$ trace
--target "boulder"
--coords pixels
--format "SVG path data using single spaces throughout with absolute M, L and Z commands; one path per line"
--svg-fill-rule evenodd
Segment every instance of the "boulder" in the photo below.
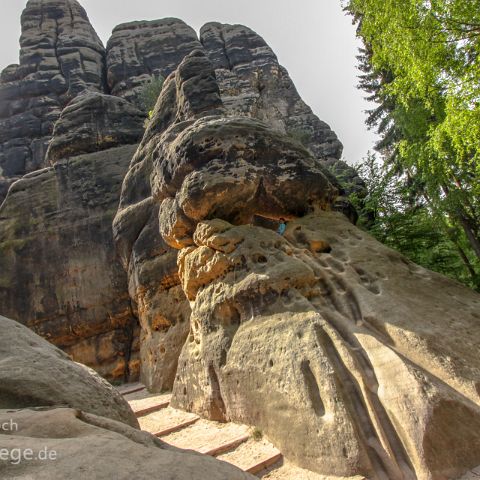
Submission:
M 3 478 L 34 478 L 38 480 L 56 480 L 94 478 L 100 480 L 129 480 L 133 478 L 140 480 L 175 480 L 179 479 L 200 480 L 253 480 L 257 478 L 229 464 L 208 456 L 172 447 L 146 432 L 141 432 L 121 423 L 102 417 L 70 408 L 59 408 L 47 410 L 26 409 L 19 411 L 11 411 L 0 410 L 0 423 L 14 426 L 10 429 L 0 431 L 2 446 L 2 452 L 7 451 L 6 461 L 3 453 L 0 462 L 0 469 Z M 33 459 L 26 460 L 20 455 L 31 450 Z
M 181 354 L 171 405 L 212 419 L 257 425 L 287 457 L 299 465 L 325 475 L 346 476 L 361 475 L 371 479 L 454 479 L 480 464 L 480 360 L 478 353 L 480 295 L 449 279 L 419 267 L 351 225 L 341 213 L 320 212 L 289 222 L 285 236 L 268 229 L 247 225 L 233 226 L 220 219 L 200 221 L 195 229 L 194 245 L 179 251 L 179 275 L 192 307 L 190 334 Z
M 72 355 L 74 359 L 88 365 L 110 380 L 120 381 L 138 378 L 138 330 L 137 321 L 131 307 L 126 274 L 115 253 L 111 224 L 119 199 L 121 184 L 136 145 L 116 148 L 60 161 L 54 166 L 27 175 L 14 183 L 0 209 L 0 305 L 2 314 L 19 321 Z
M 134 478 L 145 479 L 157 478 L 167 480 L 181 479 L 212 480 L 247 480 L 256 478 L 233 466 L 205 455 L 178 449 L 166 444 L 151 434 L 139 430 L 136 418 L 128 404 L 114 388 L 90 369 L 74 362 L 64 353 L 19 323 L 0 317 L 0 361 L 2 365 L 0 372 L 0 433 L 1 447 L 0 470 L 2 478 L 63 479 L 67 478 L 126 479 Z
M 105 66 L 105 50 L 89 21 L 85 11 L 76 0 L 29 0 L 22 15 L 22 34 L 20 40 L 20 64 L 9 66 L 2 72 L 0 82 L 0 174 L 8 177 L 22 175 L 45 166 L 45 155 L 54 125 L 65 105 L 79 93 L 85 90 L 103 91 L 105 82 L 104 74 Z
M 60 117 L 55 124 L 52 137 L 47 152 L 47 160 L 52 164 L 62 159 L 78 155 L 107 149 L 118 146 L 138 143 L 143 135 L 145 117 L 143 113 L 127 101 L 121 98 L 96 92 L 87 91 L 77 96 L 62 112 Z
M 0 361 L 2 365 L 0 372 L 0 409 L 16 409 L 34 407 L 59 406 L 67 406 L 133 426 L 138 428 L 138 423 L 128 404 L 118 392 L 107 382 L 86 366 L 76 363 L 66 354 L 19 323 L 0 316 Z M 57 424 L 56 428 L 61 429 L 63 425 Z

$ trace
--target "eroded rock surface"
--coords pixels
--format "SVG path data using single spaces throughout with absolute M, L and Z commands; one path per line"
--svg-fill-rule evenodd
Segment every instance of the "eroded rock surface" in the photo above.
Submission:
M 166 18 L 161 20 L 132 22 L 119 25 L 114 29 L 107 45 L 107 68 L 108 84 L 112 94 L 125 98 L 141 107 L 139 95 L 142 85 L 153 77 L 161 76 L 165 78 L 175 70 L 185 56 L 195 49 L 201 48 L 195 31 L 181 20 L 173 18 Z
M 255 478 L 231 465 L 207 456 L 169 446 L 152 435 L 138 430 L 138 422 L 128 404 L 114 388 L 89 368 L 75 363 L 64 353 L 20 324 L 0 316 L 0 413 L 2 456 L 0 460 L 0 474 L 3 479 L 25 478 L 46 479 L 81 479 L 85 478 L 106 479 L 142 479 L 159 478 L 167 480 L 182 479 L 209 480 L 246 480 Z
M 154 214 L 158 213 L 161 249 L 173 257 L 168 248 L 178 249 L 178 274 L 181 287 L 191 306 L 190 331 L 180 357 L 174 385 L 173 405 L 222 422 L 230 420 L 255 425 L 267 434 L 287 458 L 320 474 L 399 480 L 453 478 L 478 465 L 480 453 L 480 364 L 477 352 L 479 295 L 445 278 L 418 267 L 355 228 L 344 215 L 330 211 L 337 199 L 336 181 L 324 168 L 325 161 L 317 158 L 299 142 L 269 124 L 247 115 L 235 115 L 225 104 L 210 61 L 201 50 L 190 53 L 166 81 L 149 126 L 125 178 L 115 226 L 117 244 L 133 280 L 142 263 L 135 263 L 147 249 L 136 241 L 145 224 L 150 229 L 143 240 L 154 237 Z M 276 221 L 280 216 L 290 220 L 284 237 L 272 230 L 252 225 L 255 217 Z M 154 272 L 159 282 L 175 277 L 173 267 L 167 277 L 164 270 Z
M 137 322 L 132 311 L 128 294 L 126 274 L 116 256 L 111 228 L 111 223 L 117 207 L 122 180 L 136 146 L 125 146 L 58 162 L 55 166 L 29 174 L 14 184 L 0 209 L 0 297 L 1 313 L 19 321 L 72 355 L 74 359 L 93 367 L 102 375 L 112 380 L 121 380 L 138 375 L 138 363 Z
M 55 124 L 52 137 L 47 152 L 47 161 L 53 164 L 59 160 L 82 154 L 95 152 L 119 146 L 138 143 L 143 135 L 145 118 L 142 112 L 124 99 L 117 97 L 96 92 L 86 92 L 79 95 L 63 110 L 59 119 Z
M 52 134 L 54 124 L 65 105 L 79 93 L 87 89 L 98 91 L 104 91 L 105 50 L 102 44 L 90 23 L 85 11 L 76 0 L 29 0 L 22 16 L 22 34 L 20 40 L 20 65 L 12 65 L 3 70 L 0 81 L 0 174 L 8 177 L 20 175 L 43 167 L 47 146 Z
M 119 209 L 114 222 L 114 230 L 117 246 L 129 275 L 129 285 L 148 344 L 141 347 L 153 352 L 155 341 L 170 355 L 168 361 L 157 365 L 142 354 L 142 378 L 157 389 L 171 387 L 179 353 L 188 332 L 187 321 L 190 312 L 187 299 L 176 288 L 179 284 L 175 248 L 191 245 L 195 223 L 200 219 L 220 216 L 240 222 L 249 222 L 255 214 L 278 215 L 283 212 L 299 216 L 312 207 L 313 198 L 319 205 L 328 203 L 336 191 L 321 166 L 302 145 L 272 129 L 265 123 L 243 116 L 226 116 L 212 64 L 200 49 L 185 58 L 176 71 L 166 81 L 149 125 L 124 181 Z M 152 327 L 155 323 L 159 327 L 152 344 Z M 161 304 L 167 307 L 163 310 L 158 309 Z M 158 358 L 149 352 L 149 358 Z
M 92 370 L 83 365 L 73 362 L 69 356 L 19 323 L 0 316 L 0 360 L 2 367 L 0 371 L 0 409 L 15 409 L 35 407 L 67 406 L 138 427 L 137 419 L 124 399 L 115 389 Z M 57 428 L 62 429 L 61 425 L 57 423 Z
M 154 390 L 171 389 L 181 348 L 188 332 L 189 304 L 180 286 L 176 264 L 177 253 L 170 245 L 192 236 L 195 220 L 189 210 L 197 208 L 198 201 L 183 205 L 181 195 L 161 192 L 166 186 L 150 180 L 155 153 L 146 151 L 158 142 L 158 124 L 146 135 L 142 152 L 134 159 L 115 227 L 118 251 L 127 273 L 132 309 L 127 303 L 127 288 L 122 274 L 118 272 L 107 227 L 108 211 L 115 200 L 104 189 L 104 179 L 95 184 L 93 179 L 110 174 L 112 155 L 96 156 L 84 185 L 68 165 L 78 165 L 75 156 L 135 142 L 142 136 L 144 118 L 138 108 L 142 85 L 154 76 L 171 74 L 188 54 L 199 49 L 214 62 L 206 70 L 191 61 L 163 93 L 168 102 L 156 118 L 164 130 L 172 124 L 171 112 L 186 120 L 201 119 L 205 107 L 211 117 L 217 107 L 218 125 L 197 124 L 185 132 L 185 142 L 192 142 L 209 167 L 196 182 L 190 175 L 185 184 L 190 199 L 200 183 L 216 176 L 222 167 L 206 158 L 228 144 L 239 127 L 249 141 L 236 143 L 229 151 L 237 157 L 224 186 L 237 181 L 237 210 L 231 215 L 249 215 L 250 205 L 241 205 L 243 187 L 263 201 L 269 197 L 268 211 L 281 210 L 291 192 L 298 189 L 299 183 L 274 180 L 278 172 L 297 169 L 297 178 L 306 174 L 305 166 L 293 167 L 306 145 L 303 130 L 310 130 L 316 157 L 340 156 L 341 146 L 333 132 L 302 102 L 288 76 L 262 38 L 245 27 L 211 24 L 204 27 L 200 40 L 193 29 L 180 20 L 171 18 L 127 23 L 115 28 L 105 50 L 82 7 L 74 0 L 29 0 L 23 15 L 20 64 L 5 68 L 0 79 L 0 203 L 11 184 L 27 172 L 38 171 L 15 186 L 2 212 L 2 282 L 0 294 L 3 312 L 23 322 L 112 380 L 138 372 L 137 349 L 145 366 L 143 381 Z M 252 173 L 255 168 L 241 157 L 244 146 L 246 159 L 256 151 L 265 153 L 264 178 L 255 184 L 234 177 Z M 205 155 L 199 150 L 217 125 L 224 130 L 223 145 L 208 146 Z M 139 346 L 133 322 L 137 315 L 143 328 Z M 239 116 L 237 125 L 222 123 L 224 114 Z M 162 228 L 172 230 L 168 240 L 158 235 L 160 214 Z M 275 158 L 290 149 L 283 166 L 277 168 Z M 172 164 L 177 180 L 183 182 L 182 168 Z M 53 173 L 40 168 L 57 163 L 62 165 Z M 301 200 L 289 210 L 305 211 Z M 173 148 L 174 129 L 170 129 L 168 145 Z M 169 199 L 161 208 L 157 196 L 164 196 Z M 210 196 L 223 186 L 211 185 Z M 180 84 L 183 90 L 176 96 L 175 87 Z M 286 140 L 282 135 L 286 130 L 292 135 Z M 321 176 L 311 176 L 312 185 Z M 222 51 L 230 62 L 220 59 Z
M 190 334 L 181 355 L 172 405 L 218 420 L 229 420 L 258 425 L 287 457 L 302 466 L 324 474 L 395 479 L 455 478 L 480 463 L 480 360 L 478 354 L 480 295 L 457 283 L 419 267 L 352 226 L 340 213 L 319 212 L 289 223 L 285 238 L 267 229 L 245 225 L 235 227 L 217 219 L 198 223 L 193 239 L 196 245 L 180 250 L 179 271 L 185 293 L 193 301 Z

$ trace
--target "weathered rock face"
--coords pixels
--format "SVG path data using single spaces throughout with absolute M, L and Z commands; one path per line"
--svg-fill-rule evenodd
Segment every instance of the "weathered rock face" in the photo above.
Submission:
M 143 381 L 156 391 L 172 387 L 179 354 L 188 332 L 189 303 L 180 287 L 173 244 L 193 234 L 191 212 L 198 204 L 182 205 L 182 196 L 166 192 L 161 181 L 151 185 L 148 172 L 154 172 L 153 156 L 139 154 L 133 162 L 115 228 L 121 259 L 128 273 L 128 289 L 134 305 L 129 309 L 123 274 L 118 271 L 107 226 L 110 207 L 116 200 L 104 178 L 111 173 L 112 152 L 94 156 L 93 163 L 67 159 L 80 155 L 136 142 L 143 132 L 143 116 L 136 107 L 142 85 L 154 75 L 169 76 L 190 52 L 200 49 L 207 53 L 216 64 L 197 76 L 195 63 L 182 67 L 181 82 L 171 83 L 164 96 L 175 98 L 175 108 L 170 103 L 158 117 L 168 128 L 172 111 L 179 119 L 200 118 L 205 107 L 209 115 L 230 113 L 267 121 L 275 129 L 271 131 L 263 124 L 239 117 L 236 124 L 199 123 L 185 132 L 184 149 L 191 143 L 196 150 L 183 159 L 198 153 L 208 167 L 196 181 L 189 175 L 184 186 L 190 199 L 195 189 L 200 193 L 198 181 L 210 181 L 221 168 L 219 162 L 210 162 L 207 156 L 229 144 L 239 127 L 249 140 L 243 145 L 235 141 L 228 154 L 236 157 L 224 186 L 237 182 L 237 208 L 230 216 L 252 214 L 249 204 L 241 202 L 242 188 L 268 202 L 268 211 L 281 210 L 291 192 L 298 189 L 298 178 L 306 173 L 306 166 L 294 167 L 297 157 L 304 154 L 298 138 L 283 140 L 279 133 L 309 124 L 317 133 L 316 154 L 337 156 L 342 148 L 330 128 L 318 120 L 299 98 L 286 71 L 279 66 L 274 54 L 260 37 L 246 28 L 214 25 L 204 27 L 201 43 L 192 29 L 179 19 L 127 23 L 114 28 L 106 53 L 81 6 L 75 0 L 30 0 L 23 14 L 20 65 L 5 68 L 0 85 L 0 202 L 14 179 L 49 164 L 61 163 L 61 167 L 24 179 L 14 188 L 2 211 L 1 229 L 3 280 L 1 293 L 2 312 L 22 321 L 110 379 L 134 375 L 139 367 L 135 352 L 139 349 L 144 368 Z M 248 157 L 263 151 L 265 177 L 258 184 L 238 179 L 236 169 L 249 173 L 256 168 Z M 208 135 L 219 126 L 224 130 L 223 144 L 202 153 Z M 273 180 L 276 173 L 297 169 L 297 183 Z M 156 144 L 158 131 L 156 127 L 146 137 L 143 153 Z M 79 164 L 91 166 L 84 185 L 75 172 Z M 324 175 L 311 175 L 311 188 L 323 189 Z M 140 348 L 135 335 L 133 316 L 138 316 L 142 327 Z M 160 214 L 163 230 L 172 229 L 168 241 L 158 235 Z M 275 156 L 285 149 L 291 149 L 278 169 Z M 172 162 L 177 182 L 183 182 L 185 173 Z M 230 60 L 227 66 L 215 52 L 221 47 Z M 178 83 L 184 89 L 177 98 L 172 90 Z M 291 210 L 304 211 L 302 198 Z M 153 198 L 161 195 L 168 198 L 163 206 Z M 221 185 L 211 185 L 209 195 L 215 195 Z M 169 149 L 176 133 L 170 129 Z M 26 282 L 26 294 L 18 294 Z M 236 93 L 229 92 L 237 81 Z
M 180 250 L 179 271 L 185 293 L 193 301 L 190 334 L 181 355 L 174 390 L 174 405 L 219 420 L 231 420 L 258 425 L 287 457 L 305 467 L 326 474 L 341 476 L 363 475 L 372 479 L 452 479 L 480 463 L 480 360 L 478 353 L 480 296 L 453 281 L 411 263 L 351 225 L 340 213 L 321 212 L 290 222 L 284 238 L 270 230 L 244 225 L 235 227 L 219 219 L 198 223 L 193 239 L 196 245 Z
M 7 67 L 1 74 L 0 89 L 0 174 L 8 177 L 17 176 L 43 167 L 48 143 L 52 134 L 54 124 L 64 106 L 79 93 L 86 89 L 104 91 L 105 54 L 103 46 L 91 25 L 84 10 L 76 0 L 29 0 L 22 16 L 22 35 L 20 41 L 20 64 Z
M 104 150 L 117 146 L 138 143 L 142 136 L 144 129 L 143 125 L 145 118 L 142 112 L 125 100 L 120 98 L 95 92 L 86 92 L 79 95 L 63 110 L 59 119 L 55 125 L 52 138 L 47 151 L 47 161 L 54 163 L 63 158 L 68 158 L 76 155 Z
M 186 298 L 178 290 L 179 281 L 175 262 L 176 254 L 170 247 L 180 247 L 192 244 L 193 227 L 198 220 L 218 215 L 241 223 L 251 220 L 255 214 L 276 216 L 281 212 L 298 215 L 313 207 L 313 199 L 319 205 L 328 203 L 336 192 L 321 167 L 299 143 L 280 134 L 261 122 L 247 117 L 226 117 L 212 65 L 203 52 L 199 50 L 189 55 L 166 81 L 152 119 L 124 181 L 119 210 L 114 222 L 115 238 L 130 279 L 130 293 L 136 304 L 145 339 L 150 340 L 142 346 L 142 351 L 154 352 L 157 341 L 168 360 L 157 364 L 149 359 L 159 357 L 149 353 L 142 354 L 142 378 L 153 388 L 167 388 L 172 386 L 179 353 L 187 334 L 186 321 L 190 312 Z M 152 329 L 155 324 L 159 325 L 159 333 L 152 339 Z M 158 305 L 166 305 L 167 309 L 159 311 Z M 157 238 L 159 229 L 163 238 Z
M 112 380 L 134 377 L 142 361 L 142 379 L 152 390 L 174 389 L 173 404 L 217 420 L 232 420 L 259 426 L 294 462 L 323 474 L 397 480 L 454 478 L 480 463 L 480 423 L 479 296 L 451 281 L 422 269 L 371 239 L 331 209 L 340 209 L 353 218 L 331 171 L 351 174 L 339 160 L 342 146 L 330 128 L 312 113 L 264 40 L 246 27 L 207 23 L 198 40 L 192 29 L 175 18 L 117 26 L 108 45 L 108 86 L 116 97 L 105 94 L 103 49 L 78 4 L 69 0 L 30 1 L 24 14 L 21 65 L 6 68 L 2 75 L 0 111 L 2 134 L 0 197 L 13 177 L 43 165 L 46 142 L 53 135 L 48 156 L 56 166 L 30 174 L 13 184 L 0 210 L 0 301 L 3 313 L 18 319 Z M 36 428 L 61 421 L 75 432 L 65 446 L 69 460 L 58 468 L 26 464 L 8 471 L 18 476 L 35 467 L 36 478 L 65 478 L 86 461 L 70 462 L 84 444 L 80 436 L 91 434 L 93 449 L 119 460 L 104 466 L 105 476 L 117 478 L 119 464 L 129 476 L 157 474 L 159 457 L 170 473 L 185 478 L 248 478 L 240 473 L 193 460 L 191 464 L 156 441 L 91 415 L 58 409 L 47 412 L 18 413 L 34 423 L 24 437 L 36 437 Z M 52 396 L 75 408 L 90 410 L 46 385 L 47 373 L 36 378 L 27 371 L 18 385 L 5 376 L 4 407 L 48 405 Z M 135 142 L 141 133 L 142 113 L 135 107 L 142 84 L 153 75 L 168 76 L 140 146 L 110 147 Z M 252 224 L 274 225 L 281 216 L 290 221 L 285 236 Z M 121 264 L 116 260 L 110 227 L 114 215 L 113 232 Z M 125 466 L 124 450 L 139 452 Z M 12 435 L 8 441 L 21 446 L 25 439 Z M 59 355 L 61 378 L 68 360 Z M 118 187 L 130 161 L 120 196 Z M 87 403 L 88 395 L 80 394 L 77 399 Z
M 232 25 L 216 23 L 208 23 L 200 30 L 200 40 L 213 64 L 220 89 L 222 101 L 229 112 L 239 115 L 247 115 L 263 121 L 275 129 L 301 142 L 318 158 L 340 158 L 343 147 L 335 134 L 326 123 L 321 121 L 301 99 L 285 68 L 280 65 L 274 53 L 261 36 L 242 25 Z
M 195 31 L 181 20 L 173 18 L 166 18 L 161 20 L 132 22 L 119 25 L 113 31 L 107 45 L 107 70 L 108 84 L 112 94 L 120 96 L 140 105 L 138 96 L 140 87 L 153 76 L 159 76 L 166 77 L 175 70 L 185 56 L 195 49 L 201 48 Z
M 126 146 L 58 162 L 55 166 L 27 175 L 12 186 L 0 210 L 0 304 L 2 313 L 23 323 L 72 355 L 74 359 L 93 367 L 101 374 L 111 380 L 121 380 L 138 375 L 138 363 L 137 322 L 131 309 L 125 272 L 116 257 L 111 230 L 111 223 L 117 207 L 122 180 L 136 146 Z
M 229 464 L 208 456 L 199 454 L 189 450 L 181 450 L 170 446 L 151 435 L 115 421 L 73 409 L 58 408 L 44 411 L 28 409 L 17 411 L 0 410 L 0 421 L 4 424 L 14 423 L 18 428 L 0 432 L 2 447 L 11 452 L 24 451 L 30 448 L 34 453 L 34 460 L 17 462 L 15 454 L 11 460 L 0 460 L 0 471 L 4 479 L 23 478 L 34 478 L 38 480 L 58 480 L 84 478 L 128 480 L 133 479 L 150 479 L 173 480 L 181 479 L 198 480 L 253 480 L 257 478 Z M 38 454 L 46 451 L 48 455 L 55 453 L 55 460 L 38 458 Z
M 138 422 L 128 404 L 114 388 L 90 369 L 74 362 L 63 352 L 18 323 L 0 316 L 0 361 L 2 365 L 0 372 L 0 409 L 9 409 L 52 406 L 67 406 L 122 422 L 138 428 Z

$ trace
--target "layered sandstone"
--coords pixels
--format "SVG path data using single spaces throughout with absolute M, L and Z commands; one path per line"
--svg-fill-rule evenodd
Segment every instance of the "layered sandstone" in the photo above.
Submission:
M 0 174 L 9 177 L 22 175 L 45 166 L 45 155 L 54 125 L 65 105 L 79 93 L 87 89 L 97 91 L 104 91 L 105 50 L 102 44 L 90 23 L 85 11 L 76 0 L 29 0 L 22 16 L 22 34 L 20 40 L 20 65 L 11 65 L 2 71 L 0 82 Z
M 255 142 L 268 138 L 264 148 L 276 153 L 285 146 L 275 147 L 285 132 L 292 134 L 287 141 L 294 152 L 309 147 L 316 156 L 337 158 L 342 146 L 328 126 L 319 120 L 301 100 L 288 75 L 264 40 L 246 27 L 212 24 L 204 26 L 200 39 L 184 21 L 171 18 L 122 24 L 115 28 L 105 50 L 89 22 L 85 12 L 76 0 L 30 0 L 23 14 L 20 65 L 5 68 L 0 85 L 0 126 L 2 130 L 0 160 L 0 203 L 13 183 L 26 172 L 39 171 L 14 186 L 1 212 L 0 252 L 2 256 L 2 311 L 34 329 L 111 379 L 132 378 L 140 368 L 135 353 L 140 347 L 145 382 L 156 390 L 172 388 L 179 353 L 188 333 L 189 304 L 180 286 L 176 263 L 176 251 L 157 233 L 160 227 L 168 230 L 178 207 L 162 208 L 159 226 L 159 202 L 148 178 L 151 161 L 134 160 L 134 201 L 122 194 L 120 210 L 126 215 L 115 224 L 118 252 L 128 275 L 128 284 L 115 259 L 108 224 L 116 198 L 112 190 L 129 150 L 121 150 L 117 164 L 113 164 L 117 151 L 108 149 L 137 142 L 143 134 L 144 112 L 140 100 L 143 84 L 156 76 L 168 77 L 193 50 L 200 50 L 214 62 L 200 86 L 194 81 L 195 95 L 184 94 L 199 105 L 179 105 L 179 116 L 188 110 L 199 111 L 212 94 L 222 106 L 220 114 L 240 115 L 239 122 L 256 136 Z M 249 122 L 248 118 L 266 121 L 274 130 L 264 137 L 261 123 Z M 283 190 L 278 183 L 265 181 L 260 190 Z M 265 168 L 277 173 L 273 152 Z M 305 145 L 305 129 L 311 132 L 312 145 Z M 226 140 L 237 127 L 226 126 Z M 141 338 L 137 337 L 136 316 L 141 325 Z M 40 170 L 51 164 L 58 164 L 55 170 Z M 298 184 L 290 186 L 281 203 Z M 90 157 L 77 156 L 103 151 Z M 220 59 L 221 51 L 230 61 Z M 259 185 L 249 185 L 252 193 Z M 260 148 L 250 143 L 249 150 Z M 199 132 L 208 132 L 199 124 Z M 84 181 L 76 172 L 85 174 Z
M 51 407 L 66 406 L 111 419 L 138 428 L 138 422 L 126 401 L 111 385 L 90 369 L 71 360 L 69 356 L 19 323 L 0 316 L 0 359 L 2 366 L 0 373 L 0 409 L 16 409 L 38 407 Z
M 173 18 L 166 18 L 161 20 L 131 22 L 119 25 L 115 27 L 107 44 L 107 76 L 109 88 L 112 94 L 122 97 L 143 108 L 139 95 L 142 85 L 153 77 L 166 77 L 175 70 L 185 56 L 195 49 L 201 47 L 195 31 L 181 20 Z
M 137 333 L 137 321 L 131 308 L 126 275 L 116 256 L 111 231 L 111 223 L 117 207 L 121 184 L 136 146 L 125 146 L 57 162 L 55 166 L 32 173 L 14 183 L 0 209 L 0 302 L 2 314 L 18 320 L 72 355 L 74 359 L 93 367 L 101 374 L 111 380 L 123 380 L 136 377 L 139 371 Z
M 82 154 L 95 152 L 119 146 L 138 143 L 143 134 L 145 117 L 141 111 L 125 100 L 121 98 L 96 92 L 85 92 L 76 97 L 62 112 L 54 127 L 52 138 L 50 141 L 46 156 L 49 163 L 53 164 L 59 160 Z
M 113 381 L 135 377 L 141 364 L 141 379 L 153 390 L 173 389 L 173 405 L 213 419 L 257 425 L 294 463 L 326 475 L 398 480 L 455 478 L 480 463 L 480 429 L 479 296 L 452 281 L 418 267 L 354 227 L 336 208 L 355 218 L 332 171 L 341 176 L 352 174 L 339 160 L 342 148 L 334 132 L 303 103 L 288 75 L 264 40 L 245 26 L 210 23 L 202 28 L 199 41 L 192 29 L 176 18 L 117 26 L 107 48 L 107 58 L 82 9 L 72 0 L 29 1 L 24 16 L 20 66 L 8 67 L 2 74 L 0 113 L 2 128 L 0 196 L 11 186 L 0 211 L 0 302 L 2 309 Z M 95 450 L 116 460 L 101 467 L 110 479 L 118 463 L 128 473 L 151 475 L 159 467 L 156 458 L 175 475 L 193 478 L 236 478 L 241 473 L 176 455 L 150 438 L 72 410 L 25 413 L 39 429 L 58 418 L 73 432 L 66 448 L 73 458 L 83 446 L 82 434 L 94 439 Z M 138 141 L 143 120 L 138 104 L 142 83 L 158 75 L 168 77 L 139 147 L 121 145 Z M 70 476 L 76 464 L 63 462 L 59 470 L 35 470 L 48 478 Z M 12 179 L 43 165 L 47 143 L 52 167 L 36 171 L 11 184 Z M 280 216 L 289 220 L 285 236 L 274 233 Z M 13 387 L 7 392 L 16 403 L 19 391 Z M 39 433 L 32 427 L 23 437 L 32 439 Z M 135 460 L 115 453 L 135 451 Z M 32 474 L 29 465 L 12 474 Z M 23 439 L 11 436 L 12 445 L 22 445 Z M 354 178 L 354 188 L 361 192 L 363 184 Z M 102 75 L 106 65 L 108 87 Z
M 200 32 L 200 39 L 213 66 L 220 90 L 223 103 L 228 111 L 237 115 L 244 115 L 259 119 L 269 124 L 272 128 L 290 136 L 310 149 L 316 158 L 330 158 L 340 159 L 343 147 L 336 135 L 325 122 L 321 121 L 303 101 L 299 95 L 286 69 L 278 63 L 277 57 L 262 37 L 246 26 L 224 24 L 213 22 L 203 26 Z

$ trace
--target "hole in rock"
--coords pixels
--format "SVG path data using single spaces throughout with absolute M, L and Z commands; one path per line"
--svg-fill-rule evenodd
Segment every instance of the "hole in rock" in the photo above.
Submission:
M 225 405 L 222 397 L 221 392 L 219 380 L 216 372 L 214 366 L 210 363 L 208 370 L 209 384 L 210 382 L 211 390 L 210 415 L 211 420 L 222 422 L 226 421 L 225 413 L 226 411 Z
M 260 254 L 255 256 L 255 261 L 258 263 L 267 263 L 268 261 L 266 256 Z
M 302 374 L 304 378 L 305 384 L 312 408 L 313 408 L 317 416 L 325 416 L 325 407 L 321 397 L 320 390 L 314 374 L 311 369 L 309 360 L 303 360 L 300 367 Z

